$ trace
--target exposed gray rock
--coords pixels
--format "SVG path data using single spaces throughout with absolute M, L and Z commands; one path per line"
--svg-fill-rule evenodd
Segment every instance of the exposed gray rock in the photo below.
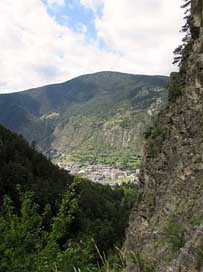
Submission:
M 143 197 L 139 205 L 133 209 L 130 219 L 130 223 L 125 244 L 124 249 L 128 258 L 128 272 L 154 271 L 161 272 L 169 271 L 178 272 L 189 272 L 203 271 L 203 153 L 203 0 L 192 0 L 192 49 L 185 63 L 185 86 L 183 94 L 173 103 L 169 104 L 168 108 L 163 111 L 158 120 L 159 134 L 156 139 L 147 143 L 145 150 L 145 162 L 140 177 L 143 193 Z M 139 258 L 143 263 L 142 267 L 136 260 Z

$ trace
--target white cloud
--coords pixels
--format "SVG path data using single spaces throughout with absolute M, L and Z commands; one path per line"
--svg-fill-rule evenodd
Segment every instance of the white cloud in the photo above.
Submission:
M 103 3 L 103 0 L 80 0 L 81 5 L 82 5 L 87 8 L 94 10 L 96 10 L 97 6 Z
M 178 32 L 182 22 L 182 11 L 180 10 L 181 0 L 141 0 L 103 0 L 104 8 L 102 17 L 96 19 L 96 24 L 99 36 L 106 41 L 107 44 L 116 51 L 121 53 L 131 65 L 134 60 L 135 70 L 137 72 L 136 66 L 139 65 L 141 73 L 168 73 L 172 68 L 171 64 L 172 60 L 172 52 L 180 41 L 181 36 Z
M 67 27 L 59 25 L 55 20 L 48 15 L 45 4 L 38 0 L 4 0 L 0 2 L 0 9 L 2 13 L 0 20 L 0 86 L 1 92 L 15 90 L 20 90 L 53 82 L 63 81 L 80 74 L 97 70 L 103 67 L 107 67 L 113 63 L 114 56 L 99 51 L 96 45 L 92 44 L 87 44 L 83 28 L 80 33 L 75 33 Z M 107 62 L 103 61 L 107 58 Z
M 85 26 L 81 26 L 81 32 L 75 33 L 71 29 L 56 22 L 55 19 L 49 16 L 46 5 L 40 0 L 0 0 L 0 7 L 1 12 L 0 21 L 0 92 L 20 90 L 56 82 L 64 81 L 76 76 L 86 73 L 94 72 L 102 70 L 110 70 L 134 73 L 155 74 L 168 74 L 171 69 L 172 52 L 179 42 L 179 36 L 178 31 L 181 25 L 179 5 L 176 0 L 103 0 L 104 10 L 101 18 L 98 18 L 95 10 L 95 23 L 100 37 L 105 40 L 111 50 L 109 51 L 99 48 L 98 41 L 87 42 Z M 97 2 L 83 0 L 83 4 L 89 4 L 89 8 L 96 8 L 95 4 L 100 4 Z M 52 3 L 57 1 L 52 0 Z
M 65 4 L 65 0 L 47 0 L 48 5 L 51 5 L 49 6 L 53 5 L 64 6 Z

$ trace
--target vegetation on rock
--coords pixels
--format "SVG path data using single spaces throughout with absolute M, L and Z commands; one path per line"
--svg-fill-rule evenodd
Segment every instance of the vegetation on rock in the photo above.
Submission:
M 127 271 L 132 272 L 144 271 L 145 267 L 151 266 L 153 271 L 160 272 L 164 271 L 169 272 L 171 271 L 196 272 L 202 271 L 203 257 L 202 253 L 203 243 L 203 230 L 202 226 L 203 204 L 202 200 L 203 192 L 203 136 L 202 138 L 203 124 L 202 118 L 203 112 L 203 83 L 202 78 L 203 63 L 202 59 L 203 51 L 203 39 L 202 0 L 193 0 L 191 1 L 185 1 L 184 7 L 189 7 L 191 2 L 191 14 L 186 18 L 187 22 L 185 28 L 189 32 L 184 42 L 183 49 L 180 56 L 180 73 L 173 74 L 169 89 L 169 104 L 164 110 L 160 112 L 155 122 L 155 125 L 146 132 L 147 143 L 145 149 L 145 155 L 140 177 L 140 186 L 143 193 L 142 198 L 138 206 L 136 204 L 130 216 L 130 221 L 124 248 L 127 256 Z M 133 252 L 138 257 L 134 260 L 129 259 Z

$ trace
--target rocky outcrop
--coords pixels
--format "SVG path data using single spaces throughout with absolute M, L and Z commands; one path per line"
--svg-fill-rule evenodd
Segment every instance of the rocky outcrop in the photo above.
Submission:
M 191 27 L 192 37 L 191 50 L 184 64 L 185 68 L 184 87 L 182 94 L 176 101 L 172 103 L 160 114 L 155 128 L 151 131 L 145 151 L 145 160 L 140 179 L 141 189 L 143 192 L 140 203 L 135 205 L 130 218 L 130 223 L 124 248 L 127 256 L 128 262 L 127 272 L 138 272 L 155 271 L 159 272 L 172 271 L 182 272 L 191 271 L 203 271 L 203 0 L 192 0 L 192 23 Z

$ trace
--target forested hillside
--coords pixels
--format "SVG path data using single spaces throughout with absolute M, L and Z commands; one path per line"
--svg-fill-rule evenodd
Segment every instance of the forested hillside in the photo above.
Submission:
M 62 170 L 55 166 L 41 154 L 35 150 L 35 146 L 34 143 L 30 145 L 23 139 L 23 137 L 11 132 L 0 125 L 0 199 L 1 203 L 4 195 L 8 194 L 16 204 L 18 201 L 18 193 L 17 184 L 23 192 L 27 191 L 31 191 L 35 193 L 35 196 L 38 202 L 45 204 L 50 202 L 56 203 L 61 200 L 62 195 L 66 189 L 68 183 L 72 182 L 73 178 L 66 171 Z
M 0 122 L 8 128 L 15 131 L 23 134 L 26 139 L 30 142 L 34 140 L 44 153 L 45 152 L 53 157 L 62 154 L 67 160 L 104 162 L 110 164 L 115 161 L 120 165 L 125 164 L 126 160 L 133 156 L 142 155 L 143 145 L 144 140 L 143 133 L 147 125 L 151 124 L 151 119 L 167 101 L 167 93 L 166 88 L 168 84 L 168 77 L 157 76 L 132 75 L 113 72 L 102 72 L 94 74 L 82 76 L 61 84 L 52 85 L 22 92 L 5 95 L 0 95 Z
M 34 143 L 30 146 L 23 138 L 0 126 L 0 242 L 0 272 L 28 272 L 42 272 L 59 271 L 64 272 L 87 271 L 96 272 L 105 271 L 107 265 L 112 264 L 116 272 L 123 266 L 122 262 L 115 257 L 120 254 L 116 247 L 121 247 L 123 241 L 129 213 L 133 203 L 139 196 L 135 186 L 127 185 L 113 190 L 108 186 L 101 186 L 80 178 L 71 176 L 65 171 L 60 169 L 54 165 L 35 149 Z

